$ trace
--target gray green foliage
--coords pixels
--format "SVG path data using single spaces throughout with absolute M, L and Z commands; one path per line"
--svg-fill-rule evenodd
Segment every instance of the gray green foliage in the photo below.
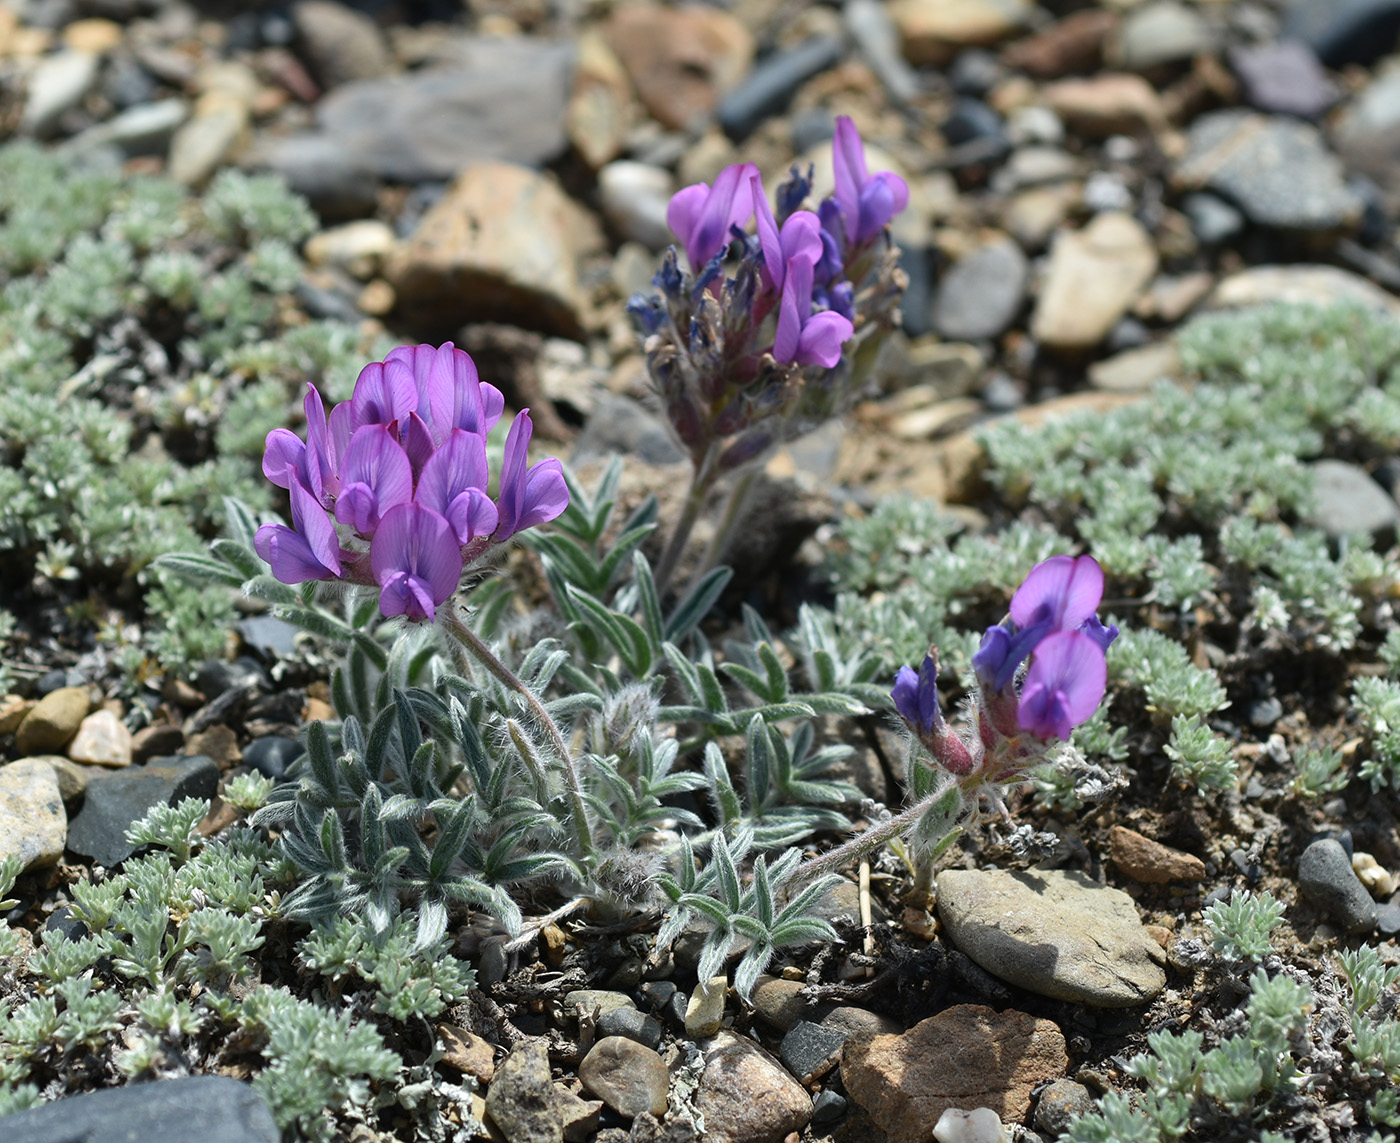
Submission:
M 1256 896 L 1246 892 L 1234 892 L 1228 902 L 1219 902 L 1208 907 L 1204 913 L 1213 949 L 1229 961 L 1260 961 L 1271 953 L 1270 934 L 1283 918 L 1283 905 L 1266 891 Z

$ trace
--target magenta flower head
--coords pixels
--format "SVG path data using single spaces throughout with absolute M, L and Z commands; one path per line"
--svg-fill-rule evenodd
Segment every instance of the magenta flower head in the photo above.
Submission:
M 835 185 L 834 197 L 841 214 L 847 248 L 862 248 L 876 237 L 893 218 L 907 207 L 909 199 L 908 185 L 900 177 L 890 172 L 880 172 L 871 177 L 867 170 L 862 140 L 852 120 L 846 116 L 837 116 L 833 154 Z
M 817 238 L 818 250 L 804 249 L 787 260 L 773 352 L 776 361 L 832 368 L 840 361 L 842 346 L 854 333 L 853 323 L 847 318 L 832 311 L 813 312 L 812 302 L 815 266 L 820 253 L 820 242 Z
M 1043 741 L 1054 738 L 1067 740 L 1074 727 L 1088 720 L 1098 708 L 1106 689 L 1106 661 L 1103 649 L 1094 637 L 1080 630 L 1061 630 L 1046 636 L 1036 647 L 1031 665 L 1022 687 L 1017 720 L 1022 729 Z
M 569 496 L 560 461 L 554 458 L 543 459 L 527 470 L 528 448 L 533 429 L 529 409 L 524 409 L 516 416 L 509 431 L 505 447 L 497 502 L 498 520 L 492 536 L 493 541 L 500 542 L 521 531 L 556 518 L 568 507 Z
M 731 226 L 745 227 L 754 210 L 754 192 L 750 181 L 759 175 L 754 163 L 727 166 L 717 175 L 713 188 L 703 182 L 686 187 L 671 197 L 667 212 L 667 223 L 685 249 L 693 273 L 698 274 L 705 265 L 729 243 Z
M 411 619 L 434 620 L 436 607 L 446 601 L 456 589 L 463 569 L 462 554 L 451 525 L 440 514 L 411 501 L 391 509 L 381 521 L 370 548 L 370 560 L 375 582 L 381 587 L 380 608 L 385 617 L 403 615 Z
M 338 578 L 343 571 L 336 532 L 321 504 L 304 486 L 291 469 L 284 474 L 290 494 L 293 528 L 280 524 L 263 524 L 255 535 L 254 546 L 259 556 L 269 564 L 275 577 L 285 583 L 293 584 L 322 579 Z

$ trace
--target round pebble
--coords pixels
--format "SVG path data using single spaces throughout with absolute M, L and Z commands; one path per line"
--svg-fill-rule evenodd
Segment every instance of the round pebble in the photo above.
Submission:
M 609 1036 L 595 1043 L 579 1067 L 579 1077 L 585 1089 L 619 1114 L 631 1119 L 645 1112 L 658 1116 L 665 1114 L 669 1089 L 669 1074 L 665 1063 L 655 1051 L 624 1036 Z
M 1376 905 L 1356 875 L 1347 852 L 1337 840 L 1321 839 L 1310 844 L 1301 857 L 1298 870 L 1299 886 L 1304 896 L 1326 915 L 1349 933 L 1359 933 L 1371 931 L 1377 923 Z

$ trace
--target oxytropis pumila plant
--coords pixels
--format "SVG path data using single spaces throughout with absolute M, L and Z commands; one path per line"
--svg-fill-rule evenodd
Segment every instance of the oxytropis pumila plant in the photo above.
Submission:
M 654 280 L 658 295 L 636 295 L 628 305 L 643 337 L 649 372 L 674 429 L 694 465 L 690 490 L 657 569 L 657 585 L 664 593 L 707 496 L 724 475 L 741 472 L 700 574 L 720 562 L 741 513 L 757 459 L 774 444 L 808 430 L 843 410 L 870 370 L 879 332 L 895 325 L 905 280 L 886 228 L 910 196 L 905 182 L 890 172 L 869 173 L 860 136 L 851 119 L 837 119 L 833 153 L 834 193 L 813 210 L 805 207 L 812 185 L 811 167 L 805 176 L 796 168 L 778 191 L 775 213 L 752 162 L 725 167 L 712 186 L 702 183 L 684 188 L 671 198 L 667 218 L 684 251 L 688 269 L 673 246 Z M 756 234 L 745 232 L 752 219 Z

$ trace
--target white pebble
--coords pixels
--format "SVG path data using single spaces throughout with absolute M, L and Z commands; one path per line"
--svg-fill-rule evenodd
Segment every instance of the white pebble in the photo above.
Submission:
M 949 1109 L 944 1112 L 933 1129 L 934 1138 L 940 1143 L 1003 1143 L 1003 1127 L 998 1114 L 992 1109 L 983 1107 L 968 1111 L 957 1109 Z

